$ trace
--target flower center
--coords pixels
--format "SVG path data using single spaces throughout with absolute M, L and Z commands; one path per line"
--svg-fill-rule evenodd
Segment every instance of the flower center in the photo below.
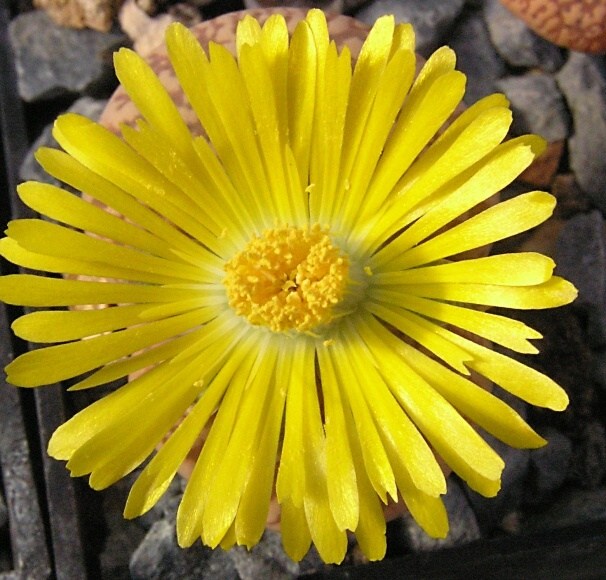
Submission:
M 230 306 L 253 325 L 268 326 L 274 333 L 294 330 L 305 332 L 329 323 L 336 315 L 335 309 L 343 300 L 348 283 L 349 259 L 331 241 L 326 231 L 317 225 L 308 229 L 285 227 L 266 230 L 261 236 L 253 239 L 225 265 L 226 276 L 224 280 Z

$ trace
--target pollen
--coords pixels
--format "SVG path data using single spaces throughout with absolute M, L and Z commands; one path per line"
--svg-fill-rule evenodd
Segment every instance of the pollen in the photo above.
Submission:
M 230 305 L 236 313 L 244 317 L 253 325 L 267 327 L 275 332 L 286 332 L 290 331 L 309 332 L 328 324 L 338 315 L 338 306 L 344 301 L 349 277 L 349 259 L 332 241 L 327 231 L 316 225 L 309 228 L 284 227 L 266 230 L 263 234 L 254 238 L 225 265 L 226 276 L 224 280 Z

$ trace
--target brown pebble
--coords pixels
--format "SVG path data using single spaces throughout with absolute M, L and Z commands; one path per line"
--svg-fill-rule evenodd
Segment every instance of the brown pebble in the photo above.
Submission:
M 606 53 L 606 2 L 602 0 L 501 0 L 502 4 L 527 24 L 533 30 L 542 37 L 556 44 L 576 51 L 592 53 Z
M 557 172 L 564 149 L 565 142 L 562 139 L 548 144 L 547 148 L 544 153 L 540 156 L 520 175 L 519 179 L 526 184 L 533 187 L 546 188 L 551 185 Z

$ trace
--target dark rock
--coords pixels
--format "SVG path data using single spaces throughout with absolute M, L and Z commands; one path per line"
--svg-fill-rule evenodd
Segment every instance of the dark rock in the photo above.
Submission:
M 564 63 L 562 52 L 558 47 L 540 37 L 527 27 L 525 23 L 504 7 L 499 0 L 486 0 L 484 13 L 492 41 L 498 52 L 509 65 L 516 67 L 538 67 L 547 72 L 553 72 L 559 69 Z
M 124 42 L 126 38 L 120 33 L 103 33 L 88 29 L 77 30 L 60 27 L 53 23 L 44 11 L 32 11 L 18 16 L 11 21 L 9 29 L 11 42 L 16 64 L 19 93 L 24 100 L 29 102 L 63 95 L 76 94 L 100 95 L 109 93 L 116 83 L 111 62 L 111 51 Z
M 449 517 L 449 532 L 447 537 L 443 539 L 432 538 L 426 534 L 409 514 L 404 515 L 401 519 L 403 535 L 408 546 L 416 552 L 430 551 L 450 547 L 463 545 L 475 540 L 480 539 L 481 535 L 479 525 L 465 493 L 456 478 L 452 477 L 448 481 L 448 492 L 444 497 L 444 501 Z
M 358 12 L 356 18 L 371 25 L 380 16 L 386 14 L 394 14 L 396 22 L 410 22 L 415 29 L 417 52 L 426 57 L 443 43 L 446 35 L 463 8 L 464 0 L 410 0 L 406 2 L 399 0 L 377 0 Z
M 528 518 L 525 528 L 529 530 L 551 530 L 555 528 L 561 528 L 598 520 L 606 520 L 606 488 L 596 490 L 572 490 L 562 494 L 545 512 Z
M 595 346 L 602 346 L 606 344 L 606 251 L 604 219 L 599 211 L 595 210 L 589 213 L 577 215 L 568 220 L 560 232 L 560 236 L 557 242 L 555 259 L 557 264 L 557 273 L 572 282 L 579 291 L 578 297 L 574 303 L 574 307 L 586 311 L 588 318 L 588 340 Z
M 53 124 L 51 123 L 45 128 L 29 150 L 20 168 L 19 176 L 22 181 L 33 180 L 60 186 L 61 182 L 48 175 L 39 165 L 34 156 L 35 152 L 41 147 L 48 147 L 57 148 L 58 144 L 52 135 Z M 98 100 L 88 97 L 81 97 L 67 111 L 81 114 L 93 120 L 98 120 L 108 100 Z
M 572 457 L 573 449 L 572 443 L 568 437 L 554 428 L 548 428 L 540 434 L 549 442 L 542 448 L 531 450 L 528 477 L 525 489 L 525 504 L 541 504 L 551 499 L 553 494 L 561 488 L 567 478 Z
M 604 143 L 606 143 L 606 64 L 603 59 L 573 52 L 557 76 L 557 81 L 564 95 L 572 114 L 573 124 L 573 134 L 569 141 L 570 165 L 576 176 L 577 181 L 584 192 L 590 196 L 594 202 L 602 211 L 606 211 L 606 156 L 604 152 Z
M 471 104 L 483 97 L 496 91 L 495 81 L 505 74 L 505 64 L 492 46 L 485 23 L 480 11 L 469 10 L 464 12 L 452 31 L 448 43 L 455 51 L 457 55 L 457 68 L 467 75 L 466 95 L 464 100 L 467 104 Z
M 503 78 L 497 81 L 496 85 L 510 100 L 514 116 L 511 130 L 514 135 L 521 135 L 527 133 L 535 133 L 552 142 L 567 138 L 569 134 L 570 118 L 561 94 L 553 77 L 545 73 L 537 73 L 520 76 L 511 76 Z
M 203 546 L 198 542 L 188 549 L 181 549 L 176 542 L 174 523 L 167 520 L 158 520 L 151 528 L 132 556 L 130 563 L 130 572 L 132 580 L 181 580 L 187 578 L 195 578 L 201 580 L 239 580 L 239 576 L 227 552 L 220 549 L 214 550 Z

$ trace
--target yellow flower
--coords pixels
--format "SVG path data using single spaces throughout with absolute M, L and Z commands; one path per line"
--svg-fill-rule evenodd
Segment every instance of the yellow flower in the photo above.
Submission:
M 553 261 L 533 252 L 452 261 L 451 257 L 532 228 L 549 217 L 555 201 L 548 193 L 534 191 L 489 207 L 466 220 L 457 219 L 514 180 L 545 147 L 540 137 L 525 136 L 502 143 L 512 118 L 503 95 L 485 97 L 444 127 L 463 98 L 465 79 L 448 47 L 433 53 L 416 78 L 413 29 L 384 16 L 372 28 L 353 69 L 348 48 L 339 52 L 329 38 L 324 14 L 312 9 L 290 37 L 283 17 L 273 16 L 263 26 L 248 16 L 237 27 L 237 60 L 222 46 L 210 45 L 208 57 L 188 30 L 177 24 L 168 29 L 166 40 L 172 66 L 208 137 L 193 137 L 151 69 L 133 52 L 122 49 L 115 55 L 116 74 L 143 116 L 136 128 L 123 127 L 121 139 L 87 119 L 69 113 L 55 121 L 54 136 L 65 151 L 40 149 L 37 160 L 52 175 L 114 210 L 110 212 L 56 187 L 30 182 L 18 187 L 23 202 L 54 221 L 20 220 L 11 223 L 0 244 L 1 254 L 19 266 L 72 277 L 6 276 L 0 282 L 0 297 L 8 303 L 39 307 L 90 307 L 71 310 L 40 310 L 16 320 L 13 331 L 28 341 L 57 344 L 26 353 L 7 366 L 8 379 L 17 386 L 32 387 L 85 375 L 72 389 L 89 388 L 151 368 L 73 417 L 54 433 L 48 453 L 65 461 L 73 476 L 90 475 L 90 486 L 104 489 L 152 457 L 133 486 L 124 514 L 137 517 L 155 504 L 205 427 L 209 433 L 180 505 L 177 521 L 179 543 L 188 547 L 199 537 L 208 546 L 255 545 L 262 535 L 273 490 L 280 505 L 284 548 L 293 559 L 301 559 L 313 541 L 325 562 L 342 561 L 350 529 L 370 560 L 385 555 L 384 503 L 400 495 L 416 521 L 432 536 L 444 537 L 449 529 L 442 499 L 447 487 L 436 453 L 475 490 L 489 497 L 498 493 L 503 462 L 467 421 L 516 447 L 538 447 L 545 443 L 516 412 L 469 379 L 473 370 L 529 403 L 561 411 L 568 404 L 565 392 L 544 375 L 465 337 L 470 333 L 521 353 L 537 352 L 529 340 L 541 335 L 516 320 L 486 312 L 484 307 L 547 308 L 569 303 L 577 293 L 570 283 L 552 275 Z

